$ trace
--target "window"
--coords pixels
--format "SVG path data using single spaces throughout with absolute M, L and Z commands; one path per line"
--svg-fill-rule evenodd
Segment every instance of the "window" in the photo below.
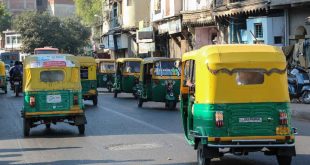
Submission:
M 161 0 L 154 0 L 154 10 L 155 14 L 159 14 L 161 11 Z
M 136 61 L 128 61 L 130 62 L 126 62 L 125 65 L 124 72 L 131 73 L 139 73 L 140 71 L 140 62 Z
M 114 72 L 115 68 L 115 64 L 113 63 L 100 63 L 100 72 Z
M 10 44 L 11 42 L 11 37 L 6 37 L 6 44 Z
M 274 44 L 283 44 L 282 36 L 275 36 L 274 39 Z
M 195 82 L 195 61 L 191 60 L 185 62 L 184 71 L 184 79 L 183 86 L 194 86 Z
M 38 6 L 42 6 L 43 5 L 42 0 L 38 0 L 36 1 L 37 5 Z
M 20 44 L 21 42 L 21 36 L 17 36 L 17 43 Z
M 264 82 L 264 73 L 258 72 L 239 71 L 238 73 L 237 71 L 236 81 L 239 86 L 248 85 L 252 85 L 263 84 Z
M 80 75 L 81 79 L 88 79 L 88 67 L 81 67 L 80 71 Z
M 254 26 L 255 30 L 254 28 L 255 34 L 255 38 L 263 38 L 263 30 L 262 23 L 255 23 Z
M 43 82 L 59 82 L 64 80 L 64 72 L 60 70 L 52 70 L 50 71 L 42 71 L 40 74 L 40 81 Z
M 16 36 L 12 36 L 12 42 L 13 44 L 17 43 L 17 37 Z
M 127 0 L 127 6 L 132 6 L 132 0 Z
M 178 69 L 177 62 L 171 61 L 162 61 L 160 62 L 156 62 L 155 65 L 155 72 L 154 70 L 155 75 L 160 76 L 179 76 L 180 74 L 179 67 Z

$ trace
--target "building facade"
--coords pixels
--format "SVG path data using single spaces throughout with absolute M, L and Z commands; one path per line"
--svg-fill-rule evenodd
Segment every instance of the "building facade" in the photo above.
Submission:
M 74 16 L 75 14 L 75 5 L 74 0 L 48 0 L 47 6 L 47 10 L 51 15 L 63 18 L 63 17 L 67 17 Z

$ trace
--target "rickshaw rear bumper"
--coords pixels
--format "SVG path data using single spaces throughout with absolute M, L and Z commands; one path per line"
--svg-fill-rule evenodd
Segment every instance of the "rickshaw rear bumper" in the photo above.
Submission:
M 84 111 L 82 110 L 71 110 L 69 111 L 57 111 L 41 112 L 28 112 L 22 111 L 22 117 L 27 118 L 39 117 L 43 117 L 60 116 L 85 116 Z

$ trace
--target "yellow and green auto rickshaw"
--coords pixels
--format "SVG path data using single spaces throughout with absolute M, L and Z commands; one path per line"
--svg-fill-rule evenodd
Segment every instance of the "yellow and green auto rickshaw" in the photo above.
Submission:
M 82 95 L 84 100 L 92 100 L 94 105 L 96 106 L 98 102 L 97 82 L 96 67 L 96 62 L 94 58 L 93 57 L 83 56 L 76 56 L 76 57 L 80 64 L 80 73 L 82 89 Z
M 135 96 L 133 97 L 137 97 L 136 88 L 136 86 L 139 82 L 140 68 L 140 64 L 142 60 L 141 58 L 120 58 L 116 60 L 116 73 L 114 87 L 114 97 L 116 98 L 119 92 L 120 93 L 122 92 L 127 93 L 131 93 Z
M 198 164 L 203 165 L 209 164 L 212 158 L 223 156 L 223 149 L 227 148 L 229 152 L 238 155 L 246 155 L 250 152 L 262 151 L 267 155 L 276 155 L 279 165 L 290 165 L 292 157 L 296 155 L 295 148 L 295 138 L 294 134 L 296 130 L 292 128 L 287 79 L 286 68 L 286 60 L 282 51 L 276 47 L 264 45 L 217 45 L 215 46 L 207 46 L 195 51 L 184 54 L 182 58 L 181 89 L 181 110 L 186 140 L 197 149 Z
M 113 84 L 115 80 L 114 81 L 115 73 L 115 60 L 111 59 L 96 59 L 97 67 L 97 87 L 100 88 L 107 88 L 109 92 L 112 92 Z
M 149 57 L 151 58 L 146 58 L 142 61 L 140 71 L 140 75 L 139 84 L 137 85 L 138 95 L 138 107 L 142 107 L 143 102 L 151 101 L 158 102 L 165 102 L 165 107 L 171 110 L 175 109 L 176 105 L 179 100 L 180 88 L 180 74 L 179 65 L 180 59 L 160 57 Z
M 75 56 L 63 54 L 53 54 L 51 55 L 35 55 L 27 56 L 24 61 L 23 87 L 24 91 L 24 103 L 22 111 L 24 136 L 29 136 L 30 129 L 39 125 L 45 124 L 47 128 L 50 128 L 51 124 L 55 124 L 58 122 L 65 122 L 77 126 L 80 134 L 84 134 L 86 121 L 82 98 L 82 90 L 80 78 L 80 65 Z
M 4 92 L 6 95 L 7 91 L 7 81 L 6 72 L 5 63 L 2 61 L 0 61 L 0 87 Z

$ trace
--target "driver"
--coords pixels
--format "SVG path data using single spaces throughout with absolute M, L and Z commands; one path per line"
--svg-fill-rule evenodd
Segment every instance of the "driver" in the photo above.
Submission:
M 21 78 L 23 74 L 23 69 L 21 63 L 19 61 L 15 61 L 14 66 L 10 68 L 9 75 L 10 75 L 10 79 L 11 89 L 13 86 L 13 82 L 15 79 L 16 78 Z

